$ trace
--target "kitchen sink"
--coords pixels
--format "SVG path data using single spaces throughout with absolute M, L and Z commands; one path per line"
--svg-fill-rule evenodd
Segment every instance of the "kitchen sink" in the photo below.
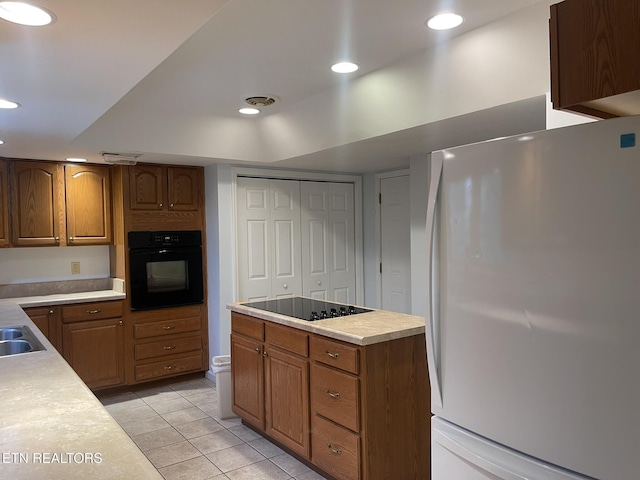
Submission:
M 46 350 L 42 344 L 35 337 L 29 327 L 22 325 L 24 326 L 0 327 L 0 357 Z

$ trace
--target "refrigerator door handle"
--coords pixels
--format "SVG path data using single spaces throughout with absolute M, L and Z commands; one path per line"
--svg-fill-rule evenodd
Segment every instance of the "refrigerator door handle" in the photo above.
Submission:
M 426 219 L 426 249 L 428 257 L 427 288 L 428 300 L 426 326 L 427 356 L 431 388 L 431 404 L 442 409 L 443 404 L 442 399 L 440 371 L 439 311 L 439 277 L 437 238 L 438 238 L 437 205 L 443 166 L 443 151 L 431 154 L 431 162 Z

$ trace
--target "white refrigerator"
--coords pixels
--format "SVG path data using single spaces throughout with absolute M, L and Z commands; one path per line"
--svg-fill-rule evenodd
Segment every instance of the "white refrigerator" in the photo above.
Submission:
M 625 480 L 640 479 L 640 117 L 629 117 L 540 132 L 434 152 L 431 158 L 427 215 L 427 249 L 429 256 L 427 347 L 432 396 L 432 472 L 434 480 L 519 479 L 535 480 L 578 479 Z

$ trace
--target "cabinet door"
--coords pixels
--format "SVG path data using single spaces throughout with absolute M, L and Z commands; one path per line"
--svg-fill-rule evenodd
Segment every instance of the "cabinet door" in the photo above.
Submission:
M 9 219 L 8 210 L 8 171 L 7 162 L 0 160 L 0 247 L 5 247 L 9 245 L 9 224 L 8 217 Z
M 168 196 L 169 210 L 180 211 L 197 211 L 200 207 L 201 199 L 201 194 L 199 169 L 187 167 L 168 167 L 167 172 Z
M 110 244 L 112 240 L 112 229 L 110 171 L 109 166 L 87 165 L 66 165 L 65 170 L 67 235 L 69 245 L 95 245 Z
M 25 308 L 24 311 L 56 349 L 60 351 L 60 346 L 59 331 L 61 323 L 60 308 L 59 306 L 46 306 L 44 307 L 35 307 Z
M 64 232 L 64 179 L 61 165 L 54 163 L 17 161 L 12 164 L 11 180 L 12 186 L 12 246 L 55 246 L 60 244 L 60 239 Z
M 122 319 L 117 318 L 108 320 L 88 321 L 63 325 L 63 355 L 67 361 L 87 385 L 88 387 L 93 389 L 119 385 L 124 383 L 124 329 L 122 325 Z
M 133 210 L 163 210 L 167 208 L 166 203 L 166 167 L 150 165 L 136 165 L 129 167 L 130 185 L 130 208 Z
M 266 385 L 266 398 L 265 402 L 266 418 L 266 433 L 305 458 L 309 458 L 309 421 L 309 366 L 307 360 L 290 355 L 273 348 L 269 348 L 265 363 Z
M 233 335 L 231 335 L 231 355 L 233 360 L 231 363 L 233 383 L 233 403 L 232 410 L 245 421 L 262 430 L 265 426 L 264 403 L 264 363 L 261 343 Z

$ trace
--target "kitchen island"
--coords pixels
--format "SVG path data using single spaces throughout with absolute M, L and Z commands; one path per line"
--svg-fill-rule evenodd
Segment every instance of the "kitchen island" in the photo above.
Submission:
M 428 479 L 430 475 L 429 446 L 430 401 L 423 318 L 379 310 L 311 321 L 258 308 L 245 303 L 228 304 L 232 314 L 231 355 L 232 360 L 233 410 L 250 426 L 322 472 L 340 480 L 368 480 L 396 478 Z
M 158 472 L 46 338 L 17 304 L 4 300 L 0 305 L 0 327 L 27 325 L 46 350 L 0 357 L 0 402 L 2 409 L 0 416 L 0 478 L 27 479 L 43 478 L 50 479 L 162 479 Z

